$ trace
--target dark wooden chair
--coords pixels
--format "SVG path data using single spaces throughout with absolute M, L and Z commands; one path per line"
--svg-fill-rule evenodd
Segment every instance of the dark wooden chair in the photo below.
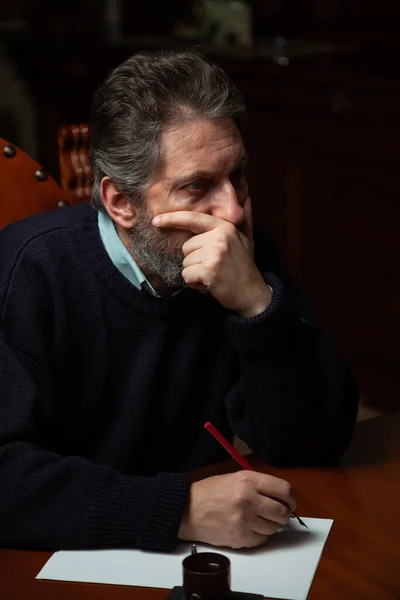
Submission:
M 32 158 L 16 146 L 4 139 L 0 138 L 0 175 L 2 199 L 0 207 L 0 229 L 13 222 L 52 209 L 69 207 L 68 195 L 46 171 Z
M 93 175 L 89 158 L 90 129 L 88 124 L 82 123 L 83 124 L 61 125 L 58 131 L 58 145 L 61 185 L 67 193 L 70 204 L 76 204 L 90 201 L 92 188 L 92 179 Z

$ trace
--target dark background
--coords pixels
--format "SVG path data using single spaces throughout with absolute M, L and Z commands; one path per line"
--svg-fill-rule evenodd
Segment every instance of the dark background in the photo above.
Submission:
M 91 95 L 108 70 L 139 49 L 199 46 L 223 66 L 240 87 L 249 108 L 248 152 L 251 158 L 249 176 L 256 220 L 278 240 L 291 272 L 309 294 L 324 326 L 328 329 L 358 377 L 361 393 L 368 403 L 387 410 L 400 407 L 399 343 L 400 339 L 400 231 L 398 179 L 400 160 L 400 3 L 387 0 L 256 0 L 250 2 L 253 13 L 253 48 L 239 49 L 230 38 L 224 46 L 216 47 L 212 39 L 177 37 L 177 26 L 195 27 L 201 0 L 124 0 L 2 1 L 0 9 L 0 136 L 9 139 L 36 158 L 58 179 L 57 130 L 60 125 L 88 121 Z

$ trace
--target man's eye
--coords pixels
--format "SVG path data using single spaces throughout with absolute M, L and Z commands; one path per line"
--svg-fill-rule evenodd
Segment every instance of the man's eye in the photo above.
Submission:
M 204 186 L 204 182 L 202 181 L 196 181 L 187 185 L 186 188 L 191 191 L 195 191 L 200 189 Z

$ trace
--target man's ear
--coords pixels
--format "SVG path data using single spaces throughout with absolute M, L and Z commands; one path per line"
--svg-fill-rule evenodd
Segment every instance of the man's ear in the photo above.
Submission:
M 136 209 L 130 200 L 122 193 L 118 189 L 109 177 L 104 177 L 100 183 L 100 190 L 101 196 L 104 206 L 112 220 L 122 228 L 131 231 L 136 224 L 137 220 L 137 214 Z

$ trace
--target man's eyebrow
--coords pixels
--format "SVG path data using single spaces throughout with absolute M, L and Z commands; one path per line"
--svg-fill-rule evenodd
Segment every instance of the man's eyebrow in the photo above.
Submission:
M 207 171 L 202 170 L 198 170 L 184 176 L 184 177 L 176 179 L 169 185 L 169 190 L 172 191 L 172 190 L 183 186 L 187 184 L 196 180 L 205 179 L 211 179 L 214 175 L 214 173 Z M 246 153 L 238 162 L 231 172 L 233 173 L 246 166 L 250 158 Z

